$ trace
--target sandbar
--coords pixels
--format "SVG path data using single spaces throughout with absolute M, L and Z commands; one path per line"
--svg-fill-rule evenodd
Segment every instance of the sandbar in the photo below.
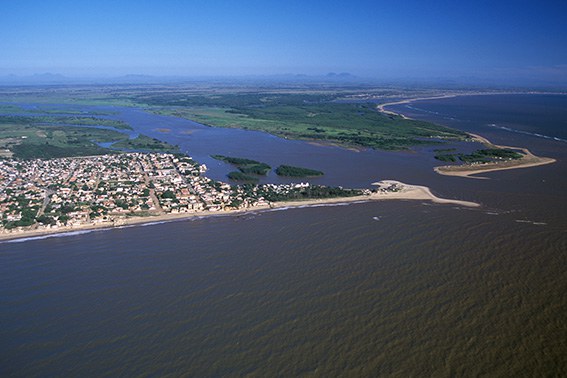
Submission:
M 476 178 L 485 178 L 483 177 L 469 177 L 472 175 L 495 171 L 534 167 L 553 163 L 557 161 L 554 158 L 540 157 L 533 154 L 526 148 L 498 145 L 493 144 L 486 138 L 476 134 L 468 133 L 474 140 L 483 144 L 488 148 L 511 149 L 521 150 L 524 155 L 522 158 L 518 159 L 476 164 L 451 165 L 434 167 L 434 171 L 442 175 Z

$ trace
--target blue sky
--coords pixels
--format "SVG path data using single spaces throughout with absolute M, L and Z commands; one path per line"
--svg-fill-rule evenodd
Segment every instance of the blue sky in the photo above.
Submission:
M 567 1 L 410 1 L 308 1 L 264 1 L 118 0 L 111 1 L 14 0 L 2 2 L 0 15 L 0 75 L 14 74 L 21 75 L 49 72 L 73 76 L 89 76 L 135 74 L 166 75 L 234 75 L 298 73 L 311 74 L 347 71 L 359 76 L 379 78 L 465 76 L 497 77 L 504 75 L 519 77 L 565 78 L 567 71 Z

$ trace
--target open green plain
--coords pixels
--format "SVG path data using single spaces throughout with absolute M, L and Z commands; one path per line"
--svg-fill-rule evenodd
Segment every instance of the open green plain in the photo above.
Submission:
M 374 103 L 353 103 L 335 102 L 336 96 L 316 94 L 267 94 L 229 94 L 205 96 L 144 95 L 135 99 L 152 107 L 155 113 L 186 118 L 210 126 L 236 128 L 264 131 L 284 138 L 310 140 L 355 147 L 367 147 L 386 150 L 403 150 L 418 145 L 442 143 L 443 140 L 465 140 L 466 134 L 457 130 L 425 122 L 405 119 L 401 117 L 383 114 L 377 111 Z

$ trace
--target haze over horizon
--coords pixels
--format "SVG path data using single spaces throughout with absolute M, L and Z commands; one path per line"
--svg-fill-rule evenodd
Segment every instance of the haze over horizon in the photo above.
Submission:
M 407 1 L 402 4 L 382 1 L 325 2 L 225 1 L 102 1 L 97 3 L 47 0 L 43 1 L 23 1 L 6 4 L 0 16 L 0 76 L 41 74 L 47 72 L 73 77 L 107 77 L 134 74 L 160 76 L 225 76 L 294 74 L 323 75 L 329 72 L 348 72 L 357 76 L 384 80 L 405 77 L 421 79 L 471 77 L 513 84 L 552 83 L 567 84 L 567 27 L 562 17 L 567 13 L 567 4 L 555 1 L 487 2 L 454 3 L 442 1 L 427 2 Z

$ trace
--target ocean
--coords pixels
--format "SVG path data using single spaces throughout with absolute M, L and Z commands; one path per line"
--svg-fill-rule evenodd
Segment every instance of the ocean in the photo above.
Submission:
M 362 187 L 380 179 L 398 179 L 407 183 L 428 185 L 439 196 L 479 202 L 483 207 L 475 209 L 417 201 L 379 202 L 258 212 L 235 216 L 213 217 L 12 242 L 0 242 L 0 375 L 18 377 L 43 376 L 300 376 L 567 376 L 567 182 L 566 173 L 567 140 L 567 95 L 490 95 L 424 101 L 390 107 L 412 117 L 433 121 L 482 135 L 499 144 L 528 147 L 534 153 L 558 159 L 555 165 L 488 173 L 485 180 L 441 176 L 431 172 L 436 163 L 428 147 L 409 152 L 354 151 L 280 139 L 262 133 L 208 128 L 171 117 L 156 118 L 137 109 L 125 109 L 118 117 L 129 120 L 139 132 L 152 133 L 176 142 L 199 160 L 208 162 L 210 175 L 222 178 L 228 168 L 209 159 L 208 155 L 218 153 L 255 158 L 272 164 L 310 159 L 310 167 L 327 172 L 317 183 Z M 156 121 L 172 130 L 166 134 L 155 131 Z M 197 131 L 183 135 L 187 127 Z M 231 143 L 221 142 L 228 134 Z

